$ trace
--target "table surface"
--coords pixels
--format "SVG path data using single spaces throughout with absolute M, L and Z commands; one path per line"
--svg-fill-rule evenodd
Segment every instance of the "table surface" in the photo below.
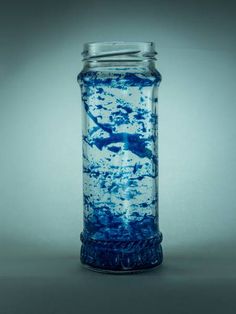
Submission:
M 3 257 L 0 263 L 0 314 L 39 314 L 54 313 L 58 314 L 91 313 L 122 313 L 126 314 L 141 313 L 236 313 L 236 257 L 236 253 L 232 246 L 220 246 L 213 248 L 192 249 L 187 248 L 176 251 L 166 248 L 164 262 L 162 266 L 151 271 L 136 274 L 116 275 L 99 273 L 88 270 L 80 265 L 78 255 L 56 254 L 33 256 Z

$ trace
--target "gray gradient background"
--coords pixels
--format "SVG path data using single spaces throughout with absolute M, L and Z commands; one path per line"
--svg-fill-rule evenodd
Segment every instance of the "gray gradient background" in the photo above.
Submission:
M 153 1 L 77 1 L 73 0 L 45 1 L 1 1 L 0 20 L 0 244 L 0 314 L 21 314 L 128 313 L 235 313 L 236 273 L 236 195 L 235 180 L 236 128 L 235 124 L 236 104 L 236 75 L 235 6 L 234 1 Z M 80 105 L 80 91 L 75 77 L 82 67 L 81 54 L 83 42 L 111 40 L 155 41 L 159 54 L 157 66 L 163 77 L 159 92 L 160 150 L 160 224 L 164 237 L 164 265 L 158 270 L 137 275 L 120 276 L 104 275 L 87 271 L 79 266 L 79 236 L 82 226 L 81 110 Z

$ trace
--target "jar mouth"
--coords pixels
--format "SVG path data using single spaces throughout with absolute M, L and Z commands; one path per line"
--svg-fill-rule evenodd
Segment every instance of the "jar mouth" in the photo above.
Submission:
M 155 46 L 153 42 L 135 42 L 115 41 L 110 42 L 89 42 L 84 44 L 84 49 L 82 53 L 83 61 L 137 61 L 152 60 L 156 60 L 157 53 L 155 50 Z

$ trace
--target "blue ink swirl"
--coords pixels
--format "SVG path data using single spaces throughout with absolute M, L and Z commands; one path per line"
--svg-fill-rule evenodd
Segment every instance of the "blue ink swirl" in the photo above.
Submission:
M 129 71 L 127 68 L 125 71 L 82 71 L 78 77 L 82 93 L 82 101 L 84 109 L 83 148 L 84 212 L 84 229 L 81 235 L 82 246 L 81 251 L 81 262 L 96 268 L 111 270 L 131 270 L 149 268 L 162 263 L 162 251 L 160 243 L 162 238 L 158 225 L 158 190 L 157 186 L 158 168 L 157 136 L 158 126 L 158 118 L 156 108 L 157 98 L 157 90 L 161 80 L 161 75 L 157 70 L 150 73 Z

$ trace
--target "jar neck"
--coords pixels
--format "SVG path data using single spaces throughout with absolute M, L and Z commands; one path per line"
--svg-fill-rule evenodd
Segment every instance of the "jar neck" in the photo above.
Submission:
M 127 68 L 132 69 L 137 69 L 135 68 L 144 69 L 154 69 L 155 67 L 155 60 L 147 59 L 143 60 L 119 60 L 121 61 L 113 60 L 102 61 L 96 60 L 88 60 L 84 61 L 84 69 L 88 70 L 89 69 L 93 69 L 95 70 L 100 68 L 105 69 L 109 69 L 113 68 L 118 70 L 127 69 Z
M 92 42 L 90 43 L 85 43 L 83 52 L 82 52 L 84 64 L 84 68 L 88 69 L 100 68 L 104 69 L 109 68 L 114 68 L 118 69 L 127 68 L 144 68 L 146 69 L 155 67 L 155 63 L 157 52 L 155 51 L 154 42 Z

